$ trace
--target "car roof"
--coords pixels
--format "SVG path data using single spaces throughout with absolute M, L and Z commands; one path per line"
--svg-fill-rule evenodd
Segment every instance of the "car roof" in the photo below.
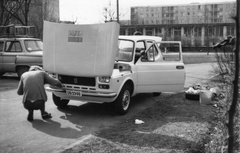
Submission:
M 126 35 L 121 35 L 120 34 L 119 39 L 126 39 L 135 41 L 144 40 L 151 40 L 157 42 L 158 42 L 162 41 L 162 37 L 157 36 L 153 36 L 141 35 L 132 35 L 124 36 Z
M 2 37 L 2 39 L 0 36 L 0 40 L 13 40 L 11 41 L 18 40 L 41 40 L 37 38 L 25 38 L 27 37 L 23 38 L 18 38 L 14 37 L 10 38 L 6 37 Z

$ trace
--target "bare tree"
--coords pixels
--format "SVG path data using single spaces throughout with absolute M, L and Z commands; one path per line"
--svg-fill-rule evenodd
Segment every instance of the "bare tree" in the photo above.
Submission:
M 236 44 L 235 42 L 236 47 L 235 52 L 235 72 L 233 84 L 233 97 L 232 102 L 230 106 L 229 113 L 228 130 L 229 135 L 228 142 L 228 153 L 232 153 L 234 152 L 233 147 L 234 149 L 234 117 L 235 115 L 238 102 L 239 91 L 239 55 L 240 47 L 239 49 L 240 41 L 240 8 L 240 1 L 238 0 L 237 1 L 237 14 L 235 18 L 234 18 L 236 22 L 237 35 L 236 40 Z
M 56 16 L 59 14 L 55 14 L 55 9 L 56 9 L 54 5 L 54 1 L 52 0 L 43 0 L 41 1 L 37 0 L 34 2 L 35 3 L 31 5 L 29 19 L 29 23 L 35 27 L 35 33 L 36 37 L 41 38 L 42 38 L 43 32 L 43 22 L 44 20 L 54 22 L 59 22 L 59 20 Z
M 103 10 L 104 21 L 106 22 L 110 22 L 115 21 L 117 20 L 116 13 L 116 12 L 113 6 L 112 5 L 111 1 L 109 1 L 108 6 L 104 7 Z
M 7 0 L 1 0 L 0 3 L 0 25 L 4 26 L 8 24 L 9 24 L 11 17 L 6 11 L 5 6 L 6 8 Z
M 3 10 L 7 12 L 10 17 L 11 15 L 11 19 L 14 19 L 20 23 L 20 24 L 25 25 L 27 26 L 29 22 L 28 18 L 29 14 L 30 7 L 31 3 L 31 0 L 19 0 L 11 1 L 5 0 L 3 3 Z
M 0 3 L 0 24 L 3 26 L 8 25 L 10 22 L 12 18 L 14 18 L 13 14 L 17 14 L 16 13 L 19 9 L 19 7 L 18 2 L 14 2 L 7 0 L 1 0 Z
M 221 72 L 223 76 L 226 75 L 231 75 L 234 79 L 234 81 L 230 83 L 233 89 L 232 98 L 232 102 L 230 103 L 230 107 L 228 111 L 228 121 L 227 125 L 228 131 L 228 153 L 233 153 L 234 151 L 234 145 L 236 141 L 235 131 L 234 131 L 236 124 L 236 119 L 235 121 L 236 113 L 239 103 L 238 99 L 239 97 L 239 58 L 240 32 L 239 27 L 240 29 L 240 12 L 238 8 L 237 10 L 237 16 L 235 17 L 234 18 L 236 22 L 237 35 L 236 38 L 232 37 L 229 37 L 220 43 L 214 46 L 214 48 L 218 48 L 230 45 L 230 46 L 234 47 L 232 49 L 232 54 L 227 53 L 226 54 L 224 48 L 223 50 L 223 54 L 219 55 L 217 54 L 218 63 L 219 67 L 219 71 Z M 239 9 L 240 5 L 240 1 L 239 0 L 237 6 Z M 232 64 L 230 63 L 234 63 L 234 65 Z M 223 81 L 225 78 L 223 77 Z

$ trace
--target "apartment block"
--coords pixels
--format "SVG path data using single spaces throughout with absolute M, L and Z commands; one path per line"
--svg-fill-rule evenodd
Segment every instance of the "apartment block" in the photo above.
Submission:
M 236 33 L 235 22 L 232 17 L 234 17 L 236 13 L 236 1 L 226 1 L 228 2 L 214 3 L 193 3 L 186 5 L 155 6 L 141 6 L 131 7 L 131 25 L 121 26 L 121 30 L 120 33 L 124 35 L 132 35 L 135 31 L 139 31 L 146 35 L 157 35 L 162 36 L 164 40 L 178 40 L 182 41 L 184 47 L 208 47 L 223 39 L 228 35 L 235 35 Z
M 194 3 L 187 5 L 160 6 L 136 7 L 132 7 L 131 10 L 131 24 L 133 25 L 138 24 L 138 25 L 167 24 L 187 24 L 210 23 L 232 23 L 234 22 L 230 17 L 235 15 L 236 7 L 236 3 L 234 2 L 225 2 L 223 3 L 216 3 L 206 4 Z

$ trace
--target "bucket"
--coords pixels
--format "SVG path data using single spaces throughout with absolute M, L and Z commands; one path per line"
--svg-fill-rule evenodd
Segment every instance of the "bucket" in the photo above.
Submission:
M 213 87 L 215 88 L 211 88 L 210 91 L 215 94 L 217 95 L 215 96 L 219 96 L 221 94 L 221 90 L 217 87 Z
M 212 100 L 212 92 L 210 91 L 202 91 L 198 94 L 200 95 L 200 100 L 199 98 L 200 104 L 211 104 Z

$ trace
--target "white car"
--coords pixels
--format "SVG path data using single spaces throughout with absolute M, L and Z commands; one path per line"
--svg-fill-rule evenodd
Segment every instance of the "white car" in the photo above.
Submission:
M 185 81 L 185 73 L 184 64 L 182 58 L 181 42 L 163 42 L 161 37 L 149 36 L 119 36 L 117 43 L 118 48 L 113 55 L 116 59 L 108 60 L 106 53 L 102 58 L 100 53 L 97 57 L 88 55 L 95 58 L 87 58 L 85 61 L 83 56 L 78 56 L 79 62 L 78 64 L 71 63 L 72 67 L 66 66 L 68 69 L 63 68 L 68 62 L 63 62 L 61 66 L 57 67 L 55 64 L 50 69 L 62 83 L 63 87 L 60 89 L 50 86 L 45 89 L 52 92 L 53 100 L 56 105 L 60 107 L 65 107 L 69 102 L 69 100 L 75 100 L 98 103 L 108 103 L 113 102 L 116 110 L 118 114 L 122 115 L 128 113 L 131 98 L 137 94 L 142 93 L 152 93 L 159 96 L 161 92 L 177 92 L 183 89 Z M 109 61 L 107 66 L 103 69 L 93 70 L 99 72 L 108 70 L 110 75 L 95 75 L 91 76 L 86 73 L 82 75 L 77 74 L 78 69 L 84 71 L 84 69 L 80 67 L 88 62 L 92 64 L 93 62 L 94 68 L 102 63 L 96 63 L 96 58 L 101 61 L 102 60 Z M 53 57 L 57 61 L 63 58 Z M 75 69 L 75 72 L 70 71 L 69 69 Z M 168 48 L 168 53 L 163 52 Z M 63 71 L 69 71 L 69 72 L 63 74 Z M 61 68 L 61 72 L 57 70 Z M 76 57 L 78 55 L 71 55 Z M 51 61 L 50 59 L 45 61 Z M 68 73 L 72 72 L 72 74 Z

